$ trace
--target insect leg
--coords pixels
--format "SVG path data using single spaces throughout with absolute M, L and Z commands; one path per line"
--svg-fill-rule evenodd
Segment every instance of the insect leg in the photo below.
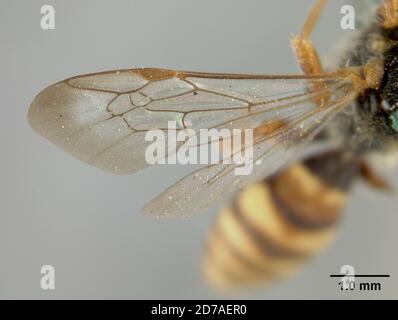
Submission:
M 397 27 L 398 27 L 398 0 L 384 0 L 383 4 L 381 4 L 378 10 L 378 14 L 379 24 L 382 27 L 386 29 L 391 29 Z
M 306 75 L 314 75 L 322 73 L 323 71 L 320 59 L 318 54 L 310 38 L 310 36 L 320 16 L 322 10 L 326 4 L 328 0 L 319 0 L 310 13 L 301 31 L 300 35 L 296 36 L 291 40 L 293 49 L 299 64 L 301 68 Z M 315 92 L 326 87 L 324 83 L 318 81 L 314 81 L 309 87 L 310 92 Z M 325 104 L 330 96 L 326 93 L 324 97 L 318 98 L 313 101 L 317 104 Z
M 310 75 L 318 74 L 322 73 L 322 68 L 318 53 L 312 43 L 310 36 L 320 16 L 322 10 L 326 4 L 328 0 L 319 0 L 317 4 L 313 8 L 310 13 L 301 31 L 300 35 L 296 36 L 292 40 L 292 45 L 296 55 L 299 64 L 301 68 L 305 74 Z
M 376 189 L 387 192 L 394 192 L 395 188 L 391 185 L 391 183 L 381 176 L 371 168 L 368 164 L 364 162 L 360 162 L 359 164 L 360 174 L 361 176 L 368 184 Z

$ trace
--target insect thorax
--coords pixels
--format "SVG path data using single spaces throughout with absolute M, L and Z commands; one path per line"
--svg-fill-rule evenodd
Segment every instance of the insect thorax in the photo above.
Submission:
M 363 66 L 373 59 L 383 59 L 385 66 L 385 73 L 383 77 L 381 85 L 378 89 L 369 89 L 359 96 L 355 103 L 347 110 L 336 117 L 327 130 L 335 139 L 339 139 L 346 147 L 356 154 L 366 154 L 370 152 L 383 152 L 393 149 L 398 149 L 398 45 L 389 46 L 383 53 L 377 52 L 377 45 L 380 45 L 380 41 L 387 43 L 398 40 L 398 30 L 386 31 L 373 23 L 358 34 L 351 51 L 345 54 L 341 62 L 341 67 L 354 66 Z

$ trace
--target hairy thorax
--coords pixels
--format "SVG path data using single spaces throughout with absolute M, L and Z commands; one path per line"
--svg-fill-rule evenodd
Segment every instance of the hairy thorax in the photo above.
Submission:
M 371 22 L 367 25 L 362 27 L 352 39 L 350 43 L 351 48 L 346 48 L 345 53 L 341 55 L 340 68 L 362 66 L 376 59 L 382 60 L 384 64 L 384 75 L 380 85 L 377 89 L 369 89 L 362 93 L 352 105 L 336 117 L 326 129 L 324 134 L 346 149 L 359 156 L 365 156 L 376 153 L 395 153 L 398 147 L 398 29 L 386 31 L 374 22 Z

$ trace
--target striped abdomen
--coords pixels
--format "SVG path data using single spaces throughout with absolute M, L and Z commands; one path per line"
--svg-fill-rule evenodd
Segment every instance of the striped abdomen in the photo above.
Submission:
M 211 284 L 223 288 L 259 284 L 282 277 L 293 271 L 310 257 L 329 244 L 334 235 L 341 212 L 347 201 L 346 190 L 357 175 L 357 167 L 354 162 L 339 154 L 329 154 L 291 166 L 280 174 L 262 182 L 249 186 L 238 195 L 233 206 L 224 209 L 220 214 L 208 240 L 204 261 L 204 272 Z

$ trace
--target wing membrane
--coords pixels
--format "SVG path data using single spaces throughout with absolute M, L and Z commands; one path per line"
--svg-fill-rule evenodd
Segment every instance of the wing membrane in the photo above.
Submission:
M 317 76 L 262 76 L 181 72 L 159 69 L 131 69 L 79 76 L 59 82 L 42 91 L 34 100 L 29 110 L 28 119 L 33 129 L 72 155 L 105 171 L 117 174 L 130 174 L 148 166 L 144 156 L 149 143 L 144 138 L 147 131 L 156 128 L 166 132 L 168 121 L 176 121 L 176 130 L 191 129 L 197 131 L 203 128 L 225 128 L 254 129 L 260 132 L 255 141 L 255 160 L 263 164 L 255 166 L 252 176 L 243 178 L 230 174 L 236 166 L 221 164 L 208 166 L 183 179 L 159 197 L 146 208 L 149 213 L 164 215 L 181 215 L 187 212 L 193 214 L 210 204 L 215 198 L 239 187 L 255 178 L 259 179 L 273 173 L 285 163 L 303 144 L 311 139 L 327 120 L 352 101 L 356 97 L 350 80 L 331 73 Z M 283 123 L 277 129 L 264 133 L 262 129 L 276 122 Z M 324 106 L 313 102 L 322 99 L 331 92 L 334 93 Z M 321 83 L 316 92 L 308 93 L 308 86 L 317 82 Z
M 161 69 L 132 69 L 74 77 L 55 84 L 42 91 L 34 100 L 30 108 L 28 118 L 33 129 L 72 155 L 88 163 L 106 171 L 117 174 L 131 174 L 147 166 L 143 155 L 149 143 L 144 140 L 145 132 L 153 128 L 166 129 L 168 121 L 177 120 L 177 129 L 190 128 L 194 130 L 211 127 L 216 128 L 236 126 L 245 127 L 253 127 L 264 120 L 258 114 L 270 117 L 281 104 L 288 105 L 289 100 L 292 104 L 301 96 L 305 99 L 308 78 L 296 76 L 290 77 L 232 75 L 178 72 Z M 341 85 L 345 80 L 326 75 L 312 78 L 312 81 L 324 81 L 330 86 Z

